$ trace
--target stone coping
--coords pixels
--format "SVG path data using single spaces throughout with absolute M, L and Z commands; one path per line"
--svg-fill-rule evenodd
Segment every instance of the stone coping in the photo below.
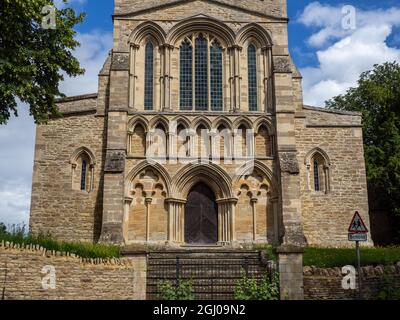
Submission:
M 73 96 L 61 98 L 56 99 L 55 103 L 64 103 L 78 101 L 90 99 L 95 99 L 98 97 L 98 93 L 90 93 L 92 94 L 88 94 Z
M 43 257 L 52 258 L 64 258 L 70 260 L 74 260 L 81 263 L 93 265 L 110 265 L 124 267 L 129 267 L 133 266 L 133 262 L 129 259 L 119 258 L 85 258 L 75 254 L 68 252 L 63 252 L 51 250 L 47 250 L 39 245 L 27 244 L 19 244 L 2 240 L 0 243 L 0 253 L 10 252 L 32 254 L 39 255 Z
M 355 116 L 362 116 L 362 113 L 360 112 L 346 111 L 334 109 L 329 109 L 321 107 L 311 106 L 307 105 L 303 105 L 303 109 L 307 110 L 323 112 L 328 113 L 344 115 Z

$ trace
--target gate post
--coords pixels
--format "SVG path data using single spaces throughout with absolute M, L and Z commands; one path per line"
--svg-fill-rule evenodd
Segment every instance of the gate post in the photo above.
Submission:
M 302 247 L 288 246 L 282 246 L 277 248 L 277 252 L 279 261 L 280 289 L 281 300 L 304 300 L 303 268 L 303 254 L 304 250 Z

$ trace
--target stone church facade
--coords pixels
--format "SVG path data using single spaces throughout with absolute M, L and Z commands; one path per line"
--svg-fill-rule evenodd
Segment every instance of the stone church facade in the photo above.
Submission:
M 242 244 L 265 243 L 269 244 L 342 246 L 347 245 L 347 227 L 355 211 L 359 211 L 369 226 L 367 190 L 360 114 L 331 110 L 303 105 L 301 76 L 289 55 L 286 0 L 167 0 L 161 1 L 115 0 L 113 48 L 100 72 L 98 93 L 61 99 L 57 102 L 62 115 L 51 119 L 48 124 L 37 126 L 30 225 L 31 232 L 49 232 L 61 240 L 108 242 L 126 244 L 153 244 L 170 246 L 191 245 L 219 245 L 234 246 Z

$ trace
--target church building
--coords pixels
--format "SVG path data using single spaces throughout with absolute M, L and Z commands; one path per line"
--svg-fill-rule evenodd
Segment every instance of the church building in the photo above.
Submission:
M 99 74 L 98 92 L 57 100 L 61 115 L 50 119 L 48 125 L 37 125 L 30 223 L 31 232 L 48 232 L 60 240 L 112 243 L 124 245 L 153 245 L 169 247 L 192 246 L 210 246 L 239 247 L 244 245 L 261 244 L 303 246 L 349 246 L 347 228 L 355 211 L 359 211 L 369 228 L 369 214 L 361 119 L 361 114 L 304 105 L 302 95 L 302 77 L 289 54 L 287 4 L 284 0 L 115 0 L 113 46 Z

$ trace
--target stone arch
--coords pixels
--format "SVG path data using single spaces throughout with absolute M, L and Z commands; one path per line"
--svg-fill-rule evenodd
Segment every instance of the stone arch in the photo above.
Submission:
M 171 122 L 175 122 L 176 123 L 176 127 L 180 126 L 178 125 L 183 125 L 186 129 L 190 129 L 191 125 L 191 124 L 190 120 L 186 117 L 181 115 L 177 115 L 179 116 L 174 117 Z
M 70 158 L 71 170 L 71 186 L 73 190 L 91 192 L 94 188 L 94 175 L 95 159 L 94 155 L 90 149 L 86 147 L 80 147 L 74 151 Z
M 329 157 L 327 153 L 319 147 L 315 147 L 307 153 L 304 163 L 306 165 L 307 179 L 307 188 L 309 191 L 322 192 L 326 194 L 330 192 L 331 162 Z M 319 181 L 316 184 L 316 178 Z
M 135 130 L 136 125 L 141 124 L 145 130 L 146 134 L 149 130 L 149 124 L 146 118 L 145 118 L 141 116 L 136 116 L 132 118 L 131 118 L 128 123 L 128 129 L 131 133 L 132 132 Z
M 322 149 L 318 147 L 315 147 L 306 154 L 304 162 L 305 165 L 310 165 L 311 163 L 311 159 L 317 154 L 321 155 L 325 161 L 326 165 L 330 166 L 331 164 L 330 158 L 329 157 L 327 153 Z
M 248 39 L 254 39 L 255 44 L 260 48 L 265 47 L 269 47 L 273 45 L 271 36 L 270 35 L 267 30 L 266 30 L 258 24 L 254 23 L 250 23 L 242 28 L 238 32 L 235 40 L 238 45 L 243 46 Z
M 253 129 L 253 124 L 251 120 L 248 117 L 244 116 L 240 116 L 234 121 L 233 125 L 233 129 L 237 129 L 242 125 L 243 125 L 247 128 L 245 129 Z
M 90 161 L 90 165 L 95 165 L 95 157 L 93 153 L 89 148 L 85 147 L 80 147 L 74 151 L 70 158 L 70 164 L 76 164 L 79 158 L 83 154 L 85 154 L 88 158 Z
M 209 186 L 213 191 L 217 199 L 217 200 L 234 198 L 232 191 L 232 182 L 230 177 L 223 169 L 216 165 L 212 164 L 189 164 L 183 168 L 177 173 L 172 182 L 174 198 L 185 199 L 192 188 L 197 184 L 202 182 Z
M 198 31 L 208 32 L 213 34 L 221 41 L 221 44 L 226 43 L 227 46 L 233 46 L 235 43 L 235 34 L 232 29 L 225 24 L 214 18 L 208 16 L 202 15 L 190 17 L 176 24 L 169 32 L 167 36 L 167 44 L 175 45 L 178 40 L 186 34 L 191 32 Z
M 232 130 L 232 124 L 228 117 L 222 116 L 220 116 L 214 120 L 212 124 L 212 128 L 217 129 L 222 125 L 224 125 L 226 129 Z
M 158 125 L 162 125 L 166 133 L 169 131 L 169 122 L 167 118 L 163 116 L 156 116 L 150 121 L 149 126 L 150 129 L 155 129 Z
M 267 127 L 270 135 L 274 135 L 275 131 L 275 127 L 270 118 L 266 117 L 262 117 L 258 119 L 257 119 L 253 125 L 255 133 L 256 132 L 258 132 L 259 128 L 264 125 L 265 126 Z
M 260 171 L 267 179 L 270 187 L 271 195 L 276 196 L 279 194 L 278 190 L 279 184 L 271 169 L 259 160 L 255 160 L 254 162 L 246 162 L 238 171 L 237 169 L 232 179 L 234 186 L 238 184 L 240 180 L 244 177 L 252 174 L 256 170 Z
M 191 126 L 193 130 L 195 130 L 201 125 L 203 125 L 207 128 L 205 129 L 211 130 L 212 126 L 212 123 L 208 118 L 204 117 L 198 117 L 193 121 Z
M 149 36 L 157 41 L 157 45 L 160 46 L 164 44 L 166 39 L 166 35 L 165 32 L 162 27 L 155 23 L 151 21 L 146 21 L 137 26 L 132 32 L 129 37 L 128 43 L 132 43 L 137 45 L 142 42 L 144 38 L 149 37 Z
M 163 166 L 158 163 L 150 163 L 147 161 L 143 161 L 134 167 L 126 176 L 125 181 L 126 181 L 125 186 L 125 196 L 130 197 L 129 192 L 132 190 L 133 184 L 138 175 L 148 169 L 150 169 L 157 173 L 162 179 L 165 184 L 166 192 L 168 197 L 171 193 L 171 179 L 167 171 Z

